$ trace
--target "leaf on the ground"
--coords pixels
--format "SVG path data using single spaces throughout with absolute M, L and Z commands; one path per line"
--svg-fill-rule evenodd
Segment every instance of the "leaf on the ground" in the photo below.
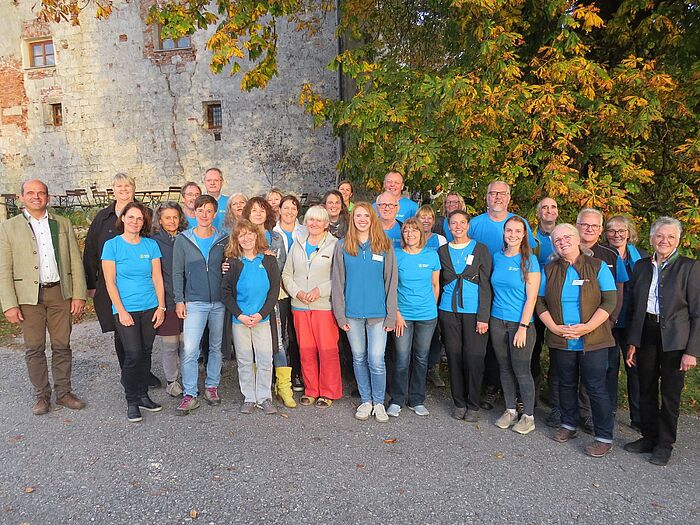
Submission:
M 383 440 L 383 442 L 386 444 L 394 444 L 397 442 L 397 438 L 388 438 Z
M 475 426 L 476 431 L 477 430 L 480 430 L 480 425 L 477 423 Z
M 222 477 L 217 475 L 214 475 L 212 478 L 213 481 L 221 481 L 222 479 Z
M 495 453 L 495 458 L 500 460 L 505 458 L 505 454 L 504 453 L 499 451 Z
M 63 419 L 63 423 L 66 424 L 71 424 L 72 422 L 72 420 L 70 419 Z
M 280 417 L 282 417 L 286 419 L 290 418 L 289 417 L 289 415 L 283 412 L 279 412 Z
M 103 370 L 108 368 L 108 365 L 104 363 L 103 363 L 98 366 L 100 367 L 98 368 L 103 369 Z
M 196 519 L 198 517 L 199 513 L 196 509 L 192 509 L 189 513 L 189 517 L 192 519 Z
M 20 441 L 24 439 L 24 435 L 17 435 L 12 438 L 16 441 Z
M 359 463 L 357 465 L 356 463 L 356 468 L 361 469 L 365 468 L 365 464 Z
M 234 437 L 235 435 L 236 434 L 232 431 L 230 431 L 228 435 L 230 436 L 228 437 Z
M 600 488 L 600 483 L 595 482 L 591 484 L 595 488 Z
M 399 490 L 399 494 L 402 495 L 404 495 L 406 493 L 406 489 L 404 488 L 400 488 Z
M 34 492 L 34 487 L 28 486 L 23 489 L 24 493 L 25 493 L 29 494 Z
M 651 505 L 652 507 L 659 508 L 663 508 L 663 505 L 660 504 L 655 502 L 652 502 Z

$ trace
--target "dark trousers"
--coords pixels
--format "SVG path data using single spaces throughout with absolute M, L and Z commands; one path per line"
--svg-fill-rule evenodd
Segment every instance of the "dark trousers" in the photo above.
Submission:
M 531 371 L 531 359 L 535 336 L 535 328 L 531 325 L 527 328 L 525 348 L 516 348 L 513 343 L 515 335 L 519 328 L 519 322 L 511 322 L 491 317 L 489 324 L 490 337 L 500 366 L 501 381 L 506 408 L 516 410 L 516 390 L 520 394 L 526 415 L 534 415 L 535 395 L 535 386 Z
M 127 404 L 137 404 L 143 396 L 147 395 L 147 389 L 153 343 L 156 335 L 156 330 L 153 326 L 153 317 L 155 308 L 143 311 L 130 312 L 135 325 L 129 326 L 123 326 L 119 321 L 119 316 L 115 315 L 116 330 L 123 345 L 125 358 L 122 368 L 122 382 L 124 386 Z
M 292 314 L 291 298 L 286 298 L 278 300 L 282 333 L 287 340 L 286 349 L 287 347 L 288 361 L 289 365 L 292 369 L 292 375 L 296 377 L 302 377 L 299 345 Z
M 606 386 L 606 373 L 608 366 L 608 349 L 603 349 L 585 352 L 555 349 L 550 349 L 550 353 L 557 353 L 557 361 L 559 376 L 560 405 L 562 426 L 574 430 L 578 427 L 578 407 L 579 377 L 585 386 L 590 400 L 595 438 L 601 441 L 612 442 L 614 421 L 613 414 Z
M 660 324 L 646 319 L 644 324 L 641 347 L 637 348 L 636 359 L 636 365 L 638 369 L 640 392 L 640 424 L 643 436 L 654 441 L 661 447 L 672 448 L 676 440 L 681 394 L 684 384 L 685 372 L 680 370 L 680 363 L 684 350 L 664 352 L 662 344 Z M 660 381 L 661 406 L 659 409 L 659 379 Z
M 476 329 L 476 315 L 448 312 L 439 310 L 439 320 L 448 361 L 451 391 L 455 406 L 459 408 L 466 408 L 476 411 L 480 409 L 479 404 L 481 387 L 484 370 L 484 363 L 488 338 L 488 334 L 477 334 Z
M 431 341 L 429 354 L 428 359 L 428 368 L 431 368 L 439 364 L 441 359 L 441 354 L 443 343 L 442 343 L 440 326 L 438 322 L 435 328 Z
M 539 393 L 542 377 L 541 354 L 544 343 L 545 326 L 539 318 L 538 316 L 535 316 L 534 323 L 535 333 L 535 337 L 530 366 L 531 373 L 535 386 L 535 403 L 537 403 L 537 397 Z
M 51 394 L 51 387 L 49 383 L 48 368 L 46 353 L 46 332 L 48 328 L 50 338 L 52 355 L 51 364 L 57 399 L 71 391 L 72 352 L 70 348 L 70 338 L 72 323 L 70 310 L 71 299 L 63 299 L 60 285 L 49 288 L 40 288 L 37 305 L 20 305 L 20 309 L 24 318 L 22 325 L 24 340 L 26 347 L 25 360 L 35 396 L 49 398 Z
M 500 369 L 498 362 L 488 331 L 486 335 L 487 342 L 484 366 L 483 380 L 487 389 L 495 389 L 497 390 L 501 388 Z
M 638 371 L 638 367 L 629 367 L 626 363 L 626 353 L 627 349 L 626 340 L 626 332 L 624 328 L 613 328 L 613 334 L 621 350 L 622 358 L 625 367 L 627 379 L 627 393 L 629 408 L 631 422 L 638 425 L 640 421 L 639 380 Z

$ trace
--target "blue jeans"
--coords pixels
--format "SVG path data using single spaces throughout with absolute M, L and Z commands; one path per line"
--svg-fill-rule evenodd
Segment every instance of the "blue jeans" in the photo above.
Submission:
M 383 403 L 386 389 L 386 370 L 384 361 L 387 333 L 384 329 L 382 321 L 370 325 L 366 319 L 348 318 L 350 329 L 347 333 L 353 358 L 353 368 L 362 402 Z
M 437 323 L 437 318 L 429 320 L 406 321 L 407 325 L 401 338 L 394 335 L 395 347 L 395 359 L 390 391 L 391 403 L 404 407 L 408 399 L 408 406 L 414 407 L 425 403 L 426 378 L 431 342 Z M 409 380 L 409 366 L 411 371 Z
M 205 327 L 209 326 L 209 353 L 206 367 L 207 371 L 205 383 L 205 387 L 218 387 L 221 375 L 222 359 L 222 352 L 221 348 L 224 324 L 225 305 L 221 302 L 208 303 L 204 302 L 186 302 L 186 314 L 183 327 L 184 350 L 181 359 L 181 373 L 184 390 L 184 395 L 196 397 L 198 393 L 198 361 L 200 353 L 200 343 Z
M 572 430 L 576 430 L 578 421 L 578 388 L 579 376 L 587 391 L 590 401 L 594 430 L 594 435 L 596 440 L 612 444 L 614 419 L 606 384 L 606 374 L 608 366 L 608 349 L 603 349 L 585 352 L 555 349 L 549 349 L 557 354 L 556 360 L 559 374 L 560 404 L 562 427 Z

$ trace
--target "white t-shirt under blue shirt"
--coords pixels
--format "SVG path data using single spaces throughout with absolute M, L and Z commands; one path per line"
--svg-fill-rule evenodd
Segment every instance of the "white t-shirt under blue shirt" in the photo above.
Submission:
M 405 320 L 412 321 L 423 321 L 435 319 L 437 315 L 437 307 L 432 285 L 432 273 L 440 270 L 439 256 L 435 250 L 424 247 L 418 254 L 410 254 L 402 249 L 396 249 L 396 255 L 398 274 L 398 309 Z
M 526 301 L 526 286 L 520 265 L 522 256 L 518 253 L 514 256 L 508 257 L 502 252 L 494 254 L 491 281 L 493 292 L 493 301 L 491 311 L 491 316 L 504 321 L 517 322 L 521 321 L 523 309 Z M 528 272 L 540 273 L 540 267 L 536 256 L 531 254 Z
M 152 260 L 162 258 L 161 252 L 157 242 L 149 238 L 141 238 L 138 244 L 127 243 L 121 235 L 109 240 L 104 244 L 101 260 L 115 261 L 116 271 L 116 285 L 123 305 L 127 312 L 134 312 L 148 310 L 158 306 L 158 301 L 152 277 Z M 116 308 L 112 305 L 112 314 L 117 314 Z

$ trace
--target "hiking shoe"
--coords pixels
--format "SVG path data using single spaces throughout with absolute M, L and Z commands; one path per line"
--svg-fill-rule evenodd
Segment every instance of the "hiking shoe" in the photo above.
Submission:
M 496 420 L 495 424 L 498 428 L 507 429 L 518 422 L 517 414 L 514 414 L 507 410 Z
M 181 415 L 186 415 L 200 406 L 197 398 L 189 395 L 185 395 L 176 409 L 176 414 Z
M 426 407 L 424 405 L 420 404 L 421 405 L 417 405 L 414 407 L 408 406 L 409 409 L 413 411 L 416 415 L 421 416 L 427 416 L 430 414 Z
M 459 420 L 463 420 L 466 414 L 467 410 L 466 408 L 462 407 L 454 407 L 453 411 L 452 412 L 452 418 Z
M 652 452 L 655 448 L 655 442 L 648 438 L 643 437 L 636 440 L 628 443 L 623 446 L 624 450 L 633 453 L 647 453 Z
M 572 439 L 577 437 L 577 431 L 568 429 L 561 426 L 554 434 L 552 439 L 560 443 L 564 443 Z
M 585 446 L 584 449 L 585 454 L 591 457 L 599 458 L 605 456 L 612 450 L 613 446 L 611 443 L 606 443 L 596 440 L 591 443 Z
M 468 409 L 465 414 L 464 419 L 466 422 L 470 422 L 473 423 L 478 421 L 479 419 L 479 411 Z
M 512 430 L 518 433 L 524 435 L 536 429 L 535 428 L 534 416 L 530 415 L 523 414 L 518 422 L 514 425 Z
M 401 409 L 401 407 L 397 404 L 391 403 L 393 404 L 390 404 L 386 411 L 386 415 L 393 417 L 398 417 L 400 413 Z
M 431 382 L 435 387 L 445 387 L 446 385 L 440 375 L 440 365 L 438 364 L 429 368 L 427 374 L 427 380 Z
M 561 414 L 558 408 L 552 408 L 545 421 L 546 426 L 553 428 L 559 428 L 561 425 Z
M 69 392 L 56 399 L 56 404 L 60 405 L 73 410 L 79 410 L 85 407 L 86 403 L 80 399 L 71 392 Z
M 219 396 L 217 387 L 205 387 L 204 397 L 205 401 L 210 405 L 218 405 L 221 403 L 221 399 Z
M 302 379 L 298 376 L 294 376 L 292 379 L 292 390 L 295 392 L 303 392 L 304 390 L 304 385 Z
M 389 418 L 385 409 L 384 405 L 380 403 L 374 404 L 373 414 L 378 422 L 383 422 L 381 423 L 387 422 Z
M 516 412 L 518 416 L 522 416 L 524 414 L 525 410 L 524 404 L 520 398 L 519 397 L 516 401 Z
M 183 392 L 181 384 L 176 380 L 168 383 L 165 390 L 167 394 L 173 397 L 179 397 Z
M 149 412 L 158 412 L 162 410 L 162 406 L 150 399 L 149 395 L 145 395 L 139 400 L 138 407 Z
M 127 410 L 127 418 L 129 422 L 138 422 L 142 421 L 142 416 L 138 404 L 129 404 Z
M 36 401 L 31 410 L 34 415 L 42 415 L 47 414 L 50 410 L 50 398 L 45 396 L 41 396 L 36 399 Z
M 490 386 L 486 388 L 486 391 L 480 404 L 481 408 L 485 410 L 492 410 L 497 402 L 499 392 L 497 387 Z
M 255 406 L 255 402 L 245 401 L 241 404 L 240 413 L 245 414 L 251 414 L 254 412 Z
M 264 412 L 267 415 L 274 415 L 278 412 L 274 404 L 270 398 L 264 400 L 260 403 L 258 405 Z
M 653 451 L 649 461 L 652 465 L 663 466 L 667 465 L 670 460 L 672 453 L 672 449 L 667 447 L 656 446 Z
M 372 402 L 364 402 L 357 407 L 355 415 L 355 418 L 359 420 L 363 421 L 367 421 L 372 412 Z

